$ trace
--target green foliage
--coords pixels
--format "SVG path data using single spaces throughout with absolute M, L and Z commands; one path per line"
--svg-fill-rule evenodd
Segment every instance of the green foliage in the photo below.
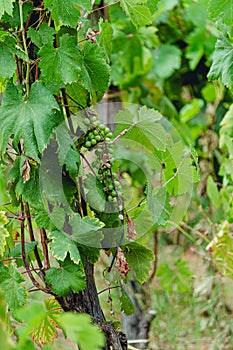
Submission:
M 134 304 L 131 299 L 124 286 L 122 284 L 121 289 L 121 297 L 120 295 L 121 311 L 123 312 L 127 315 L 130 315 L 134 313 L 135 312 L 135 308 Z
M 46 0 L 38 7 L 32 2 L 0 1 L 0 89 L 1 93 L 0 122 L 1 161 L 0 166 L 0 256 L 5 261 L 0 263 L 0 286 L 10 310 L 7 328 L 11 329 L 11 315 L 24 322 L 21 327 L 16 326 L 17 340 L 11 338 L 6 332 L 0 298 L 0 344 L 7 349 L 32 349 L 38 347 L 51 350 L 59 327 L 81 349 L 101 349 L 104 345 L 104 336 L 86 315 L 63 314 L 54 299 L 46 300 L 44 306 L 31 302 L 23 285 L 22 266 L 26 285 L 54 295 L 57 299 L 69 304 L 70 297 L 79 292 L 88 293 L 89 284 L 86 264 L 97 264 L 102 249 L 109 256 L 118 250 L 117 263 L 121 310 L 128 316 L 136 310 L 120 277 L 129 277 L 143 283 L 148 279 L 155 257 L 146 244 L 151 244 L 152 233 L 172 227 L 174 236 L 180 231 L 193 242 L 197 241 L 199 250 L 207 247 L 220 273 L 232 276 L 232 241 L 231 226 L 233 214 L 232 185 L 233 166 L 231 90 L 233 86 L 232 61 L 232 1 L 206 0 L 195 1 L 137 0 L 106 1 L 106 7 L 97 11 L 100 1 L 78 0 Z M 157 275 L 162 289 L 166 294 L 192 292 L 192 273 L 184 260 L 176 259 L 173 264 L 167 263 L 158 265 Z M 109 128 L 100 123 L 106 117 L 105 110 L 95 106 L 107 93 L 110 98 L 118 98 L 122 105 L 113 122 L 109 118 Z M 194 183 L 198 181 L 197 158 L 190 149 L 194 144 L 198 149 L 201 173 L 200 183 L 194 188 Z M 196 228 L 202 215 L 212 230 Z M 113 275 L 108 278 L 115 283 L 114 256 L 110 267 L 104 268 Z M 186 213 L 192 190 L 195 197 L 190 210 Z M 178 131 L 168 123 L 162 115 L 170 119 Z M 211 80 L 219 80 L 212 83 L 207 82 L 206 76 Z M 15 312 L 27 302 L 26 306 L 19 312 Z M 140 109 L 132 104 L 143 105 Z M 182 220 L 186 221 L 173 229 Z
M 230 39 L 222 35 L 220 39 L 217 40 L 213 57 L 213 62 L 209 71 L 208 76 L 209 79 L 217 79 L 221 76 L 222 81 L 226 86 L 231 88 L 233 85 L 233 69 L 232 65 L 233 53 L 233 47 L 232 43 Z
M 139 26 L 143 26 L 151 23 L 151 15 L 150 10 L 147 6 L 143 4 L 144 2 L 145 4 L 146 0 L 135 0 L 137 1 L 131 0 L 122 0 L 120 3 L 122 8 L 129 17 L 134 25 L 137 27 Z
M 165 263 L 161 264 L 158 268 L 157 275 L 159 277 L 160 283 L 164 290 L 168 292 L 169 293 L 173 293 L 171 292 L 176 291 L 180 293 L 190 292 L 191 290 L 191 284 L 193 275 L 187 264 L 187 262 L 183 260 L 176 260 L 173 266 L 169 266 L 169 264 Z
M 24 139 L 24 146 L 26 154 L 39 162 L 38 154 L 44 150 L 47 144 L 53 130 L 59 121 L 57 117 L 53 112 L 59 108 L 52 94 L 42 83 L 37 82 L 32 85 L 29 99 L 22 94 L 22 87 L 17 87 L 10 82 L 7 86 L 3 98 L 0 111 L 1 112 L 0 116 L 1 130 L 3 135 L 2 142 L 2 152 L 6 150 L 9 139 L 13 133 L 13 144 L 16 150 L 20 139 Z
M 25 288 L 22 287 L 21 284 L 24 280 L 21 275 L 14 267 L 11 263 L 8 269 L 3 263 L 0 263 L 0 287 L 4 294 L 6 302 L 7 302 L 11 311 L 12 312 L 13 312 L 20 307 L 24 305 L 26 296 L 27 294 Z
M 5 12 L 9 15 L 12 16 L 13 8 L 13 4 L 14 0 L 1 0 L 0 5 L 0 20 L 2 16 Z
M 101 349 L 104 345 L 105 341 L 103 335 L 98 328 L 91 323 L 91 318 L 87 315 L 83 315 L 68 313 L 64 313 L 66 314 L 61 315 L 60 320 L 62 326 L 65 332 L 76 344 L 80 345 L 83 350 L 88 350 L 90 349 L 97 350 Z
M 219 0 L 210 0 L 209 3 L 209 11 L 210 15 L 214 20 L 218 20 L 219 18 L 223 21 L 222 22 L 228 25 L 232 25 L 233 21 L 233 5 L 231 0 L 227 0 L 223 1 Z
M 56 230 L 49 233 L 49 238 L 52 240 L 49 245 L 50 248 L 54 257 L 60 261 L 64 261 L 68 254 L 69 254 L 70 258 L 74 263 L 78 265 L 80 262 L 80 256 L 77 244 L 72 238 L 65 233 L 61 231 Z
M 90 2 L 87 0 L 70 0 L 66 2 L 61 2 L 57 0 L 45 0 L 45 8 L 47 8 L 51 9 L 52 16 L 55 22 L 56 27 L 60 27 L 61 25 L 65 25 L 70 26 L 74 28 L 78 25 L 78 21 L 80 16 L 80 10 L 81 8 L 87 10 L 87 11 L 91 11 L 92 7 Z
M 140 283 L 144 283 L 147 279 L 149 277 L 149 273 L 151 269 L 151 263 L 155 258 L 152 251 L 140 244 L 135 242 L 132 242 L 122 247 L 123 252 L 124 251 L 129 267 L 136 276 L 136 278 Z
M 47 270 L 46 275 L 46 280 L 48 284 L 52 286 L 52 290 L 60 296 L 64 296 L 68 295 L 70 291 L 78 292 L 84 289 L 86 285 L 84 272 L 83 267 L 81 261 L 78 265 L 72 262 L 68 256 L 64 261 L 59 261 L 60 268 L 53 267 Z

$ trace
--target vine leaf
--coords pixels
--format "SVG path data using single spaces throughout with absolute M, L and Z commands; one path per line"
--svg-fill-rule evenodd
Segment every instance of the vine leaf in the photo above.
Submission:
M 82 264 L 77 265 L 72 262 L 68 256 L 64 261 L 59 261 L 60 268 L 51 268 L 47 270 L 45 278 L 47 283 L 52 286 L 53 291 L 60 296 L 64 296 L 68 295 L 71 290 L 77 293 L 78 292 L 84 289 L 86 285 L 85 276 L 84 270 Z
M 221 17 L 224 24 L 228 25 L 232 25 L 233 23 L 233 4 L 232 0 L 210 0 L 209 3 L 209 7 L 208 5 L 210 16 L 215 20 L 219 19 Z
M 9 252 L 9 257 L 15 258 L 19 258 L 21 259 L 17 259 L 16 262 L 17 267 L 24 266 L 24 264 L 22 260 L 22 247 L 20 243 L 18 244 L 16 244 Z M 35 260 L 35 255 L 33 254 L 31 254 L 34 250 L 38 243 L 39 242 L 35 241 L 33 242 L 26 242 L 25 245 L 25 255 L 29 264 L 30 262 Z M 40 249 L 39 252 L 40 254 Z
M 62 231 L 55 230 L 55 231 L 48 233 L 48 237 L 53 241 L 49 243 L 49 246 L 52 252 L 53 256 L 57 259 L 61 261 L 64 261 L 68 254 L 69 253 L 70 254 L 70 258 L 74 263 L 78 265 L 79 264 L 81 260 L 79 252 L 77 245 L 77 243 L 72 240 L 71 236 Z
M 87 216 L 83 218 L 78 214 L 71 216 L 69 223 L 71 225 L 73 234 L 72 236 L 74 240 L 81 244 L 89 246 L 99 247 L 100 245 L 100 238 L 101 232 L 97 232 L 105 225 L 98 219 Z
M 129 267 L 136 275 L 137 280 L 141 283 L 145 282 L 149 275 L 149 271 L 151 270 L 151 261 L 153 261 L 155 257 L 154 256 L 153 252 L 144 246 L 140 244 L 135 242 L 132 242 L 120 248 L 124 251 L 126 259 L 129 265 Z
M 33 208 L 42 209 L 44 208 L 41 195 L 41 191 L 39 177 L 39 173 L 40 167 L 36 164 L 31 164 L 30 175 L 30 179 L 25 183 L 22 174 L 22 166 L 24 163 L 26 156 L 21 156 L 17 157 L 11 170 L 9 175 L 9 179 L 11 184 L 10 192 L 12 197 L 16 198 L 18 199 L 20 195 L 24 201 L 29 203 Z
M 217 40 L 215 47 L 215 50 L 213 56 L 213 62 L 210 68 L 210 70 L 207 77 L 212 80 L 217 79 L 221 77 L 222 81 L 227 87 L 232 88 L 233 86 L 233 45 L 231 41 L 227 38 L 223 36 L 221 38 Z
M 81 347 L 82 350 L 100 350 L 103 348 L 105 341 L 104 336 L 102 332 L 100 332 L 99 328 L 93 324 L 89 315 L 83 314 L 75 314 L 70 312 L 66 312 L 60 315 L 59 320 L 65 332 L 65 334 Z
M 8 220 L 6 216 L 4 211 L 0 211 L 0 256 L 4 256 L 3 255 L 5 251 L 6 243 L 6 238 L 10 236 L 9 232 L 8 231 L 5 226 L 8 222 Z
M 104 94 L 107 89 L 110 82 L 110 66 L 106 63 L 105 59 L 105 55 L 103 53 L 102 49 L 97 46 L 97 45 L 90 42 L 86 42 L 84 46 L 83 53 L 83 61 L 81 73 L 81 78 L 83 85 L 88 91 L 92 96 L 93 101 L 96 102 L 100 101 Z
M 115 122 L 118 124 L 115 130 L 115 135 L 118 135 L 128 129 L 131 128 L 125 135 L 122 140 L 129 139 L 137 142 L 143 145 L 147 151 L 153 152 L 153 148 L 161 150 L 165 150 L 168 141 L 166 133 L 164 129 L 160 124 L 161 119 L 162 117 L 160 113 L 153 109 L 149 109 L 144 106 L 134 113 L 127 109 L 118 113 L 115 118 Z
M 126 290 L 124 286 L 122 284 L 120 291 L 121 291 L 121 295 L 119 299 L 120 299 L 121 307 L 121 311 L 125 313 L 126 315 L 130 315 L 134 313 L 135 311 L 135 306 Z
M 75 37 L 71 37 L 67 33 L 60 38 L 60 45 L 58 48 L 54 48 L 51 42 L 46 44 L 40 49 L 39 54 L 44 57 L 39 64 L 41 71 L 41 77 L 45 82 L 52 92 L 57 93 L 60 88 L 64 87 L 67 83 L 77 82 L 81 73 L 81 56 L 79 51 L 77 47 L 77 41 Z
M 4 293 L 6 302 L 7 302 L 10 308 L 11 312 L 13 312 L 24 304 L 26 296 L 26 290 L 19 284 L 24 281 L 24 280 L 20 273 L 11 265 L 10 264 L 9 269 L 2 263 L 0 263 L 0 288 Z
M 37 82 L 32 85 L 30 92 L 30 97 L 27 99 L 23 96 L 21 88 L 15 86 L 11 83 L 8 84 L 5 90 L 0 110 L 0 120 L 2 136 L 2 152 L 6 150 L 8 141 L 10 137 L 13 137 L 13 144 L 15 149 L 22 138 L 23 141 L 25 153 L 36 160 L 39 161 L 38 153 L 44 150 L 54 128 L 59 122 L 58 117 L 53 114 L 53 110 L 59 109 L 59 107 L 50 91 L 40 82 Z
M 60 306 L 57 301 L 53 298 L 48 298 L 44 300 L 44 304 L 34 303 L 30 303 L 25 307 L 17 311 L 17 318 L 24 322 L 24 325 L 18 329 L 20 336 L 20 343 L 24 343 L 28 339 L 28 335 L 31 336 L 38 346 L 43 347 L 44 344 L 52 342 L 58 335 L 57 328 L 60 328 L 59 322 L 59 318 L 61 311 Z
M 16 43 L 15 39 L 8 34 L 4 32 L 2 34 L 0 31 L 0 76 L 3 78 L 8 78 L 12 77 L 15 71 L 15 65 L 14 54 L 17 54 L 17 51 L 15 47 Z
M 0 0 L 0 20 L 2 16 L 5 12 L 9 15 L 12 16 L 13 10 L 13 6 L 14 0 Z
M 209 175 L 207 179 L 207 189 L 206 187 L 207 194 L 211 202 L 217 208 L 219 208 L 221 204 L 221 200 L 217 185 L 214 181 L 211 175 Z
M 146 25 L 151 23 L 152 19 L 151 17 L 151 13 L 148 7 L 141 4 L 146 2 L 146 0 L 123 0 L 119 3 L 126 14 L 131 20 L 135 27 L 142 26 Z
M 50 43 L 52 44 L 53 42 L 54 37 L 53 37 L 56 32 L 54 28 L 50 27 L 49 27 L 47 23 L 42 23 L 37 31 L 33 28 L 31 27 L 29 28 L 27 33 L 27 37 L 31 39 L 34 44 L 39 48 L 40 48 L 44 45 Z
M 45 8 L 47 8 L 51 9 L 53 20 L 54 18 L 55 24 L 58 27 L 62 25 L 66 25 L 75 28 L 77 27 L 80 16 L 80 9 L 82 9 L 86 10 L 90 12 L 92 10 L 92 6 L 90 1 L 88 0 L 69 0 L 65 1 L 55 0 L 45 0 L 44 3 Z

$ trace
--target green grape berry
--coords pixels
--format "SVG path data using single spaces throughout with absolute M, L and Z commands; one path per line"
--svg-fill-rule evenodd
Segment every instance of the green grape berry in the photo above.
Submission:
M 100 125 L 100 122 L 101 121 L 97 120 L 93 122 L 93 125 L 96 126 L 96 127 Z
M 97 130 L 95 130 L 97 129 L 93 130 L 93 134 L 96 135 L 98 135 L 99 134 Z
M 97 144 L 97 142 L 95 138 L 93 138 L 92 140 L 91 138 L 91 143 L 93 146 Z
M 97 118 L 96 116 L 92 116 L 91 121 L 94 122 L 98 119 Z
M 104 124 L 100 124 L 99 127 L 99 129 L 105 131 L 105 125 Z
M 106 126 L 104 130 L 106 135 L 107 134 L 110 132 L 110 129 L 107 127 Z
M 112 138 L 113 134 L 110 132 L 106 134 L 106 137 L 111 138 Z
M 117 195 L 116 191 L 114 189 L 111 193 L 112 197 L 116 197 Z
M 91 142 L 90 141 L 86 141 L 85 146 L 86 148 L 90 148 L 91 146 Z
M 106 137 L 105 140 L 107 142 L 111 142 L 111 139 L 108 137 Z
M 84 120 L 84 124 L 87 125 L 91 124 L 90 123 L 90 122 L 89 118 L 85 118 Z
M 95 139 L 97 142 L 101 141 L 101 136 L 99 135 L 95 135 Z
M 114 189 L 114 188 L 112 184 L 109 184 L 108 188 L 110 192 L 111 191 Z
M 113 201 L 113 198 L 110 194 L 107 198 L 109 202 Z
M 91 131 L 88 135 L 88 137 L 90 140 L 94 138 L 94 135 Z

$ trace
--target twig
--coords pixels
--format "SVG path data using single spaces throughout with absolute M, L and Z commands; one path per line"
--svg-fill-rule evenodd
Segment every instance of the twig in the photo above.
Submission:
M 43 251 L 44 259 L 44 266 L 45 270 L 49 269 L 50 267 L 49 256 L 48 252 L 48 248 L 47 243 L 48 241 L 45 229 L 43 228 L 40 229 L 41 241 Z
M 110 4 L 97 8 L 92 11 L 92 13 L 93 13 L 100 10 L 104 9 L 117 4 L 120 3 L 120 0 L 119 0 L 114 3 Z
M 153 261 L 152 270 L 149 277 L 148 282 L 151 282 L 153 279 L 156 273 L 158 261 L 158 231 L 155 231 L 154 234 L 154 247 L 153 251 L 155 258 Z
M 68 106 L 68 102 L 66 94 L 66 92 L 65 88 L 62 88 L 61 90 L 62 96 L 64 103 L 64 113 L 65 111 L 64 115 L 66 115 L 71 133 L 74 134 L 74 128 L 72 123 L 70 111 Z
M 24 205 L 22 201 L 21 202 L 21 211 L 20 209 L 22 219 L 21 220 L 21 245 L 22 255 L 22 259 L 28 275 L 32 282 L 34 286 L 48 294 L 54 294 L 52 291 L 40 285 L 36 279 L 34 277 L 30 269 L 26 258 L 25 243 L 25 233 L 24 220 L 25 222 L 24 215 Z
M 30 62 L 29 57 L 26 40 L 25 30 L 23 20 L 23 6 L 24 2 L 21 0 L 19 0 L 19 6 L 20 24 L 20 28 L 22 35 L 23 44 L 26 57 L 26 72 L 25 83 L 27 95 L 29 98 L 30 92 L 30 84 L 29 80 L 30 74 Z
M 81 156 L 85 161 L 92 172 L 95 177 L 96 177 L 96 174 L 92 166 L 85 156 L 81 153 L 80 154 Z
M 25 206 L 25 211 L 27 219 L 28 227 L 29 234 L 31 242 L 35 242 L 35 239 L 33 231 L 32 223 L 31 218 L 30 211 L 28 203 L 26 203 Z M 41 270 L 44 275 L 43 266 L 43 265 L 40 258 L 37 246 L 35 246 L 34 251 L 34 252 L 38 266 Z
M 106 291 L 109 291 L 111 289 L 115 289 L 120 287 L 120 285 L 118 285 L 116 286 L 108 287 L 102 290 L 97 293 L 98 295 Z

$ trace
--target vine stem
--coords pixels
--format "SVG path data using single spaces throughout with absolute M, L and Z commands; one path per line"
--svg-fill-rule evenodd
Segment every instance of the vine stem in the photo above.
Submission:
M 50 289 L 45 288 L 39 284 L 37 280 L 34 277 L 31 271 L 28 263 L 26 258 L 25 243 L 25 226 L 24 209 L 24 205 L 21 199 L 21 207 L 20 211 L 21 217 L 21 227 L 20 225 L 21 231 L 21 245 L 22 255 L 22 259 L 28 275 L 32 282 L 34 286 L 41 290 L 42 291 L 49 294 L 53 294 Z
M 25 211 L 27 219 L 28 227 L 29 234 L 31 242 L 35 242 L 35 238 L 33 230 L 31 218 L 30 211 L 28 203 L 26 203 L 25 206 Z M 35 246 L 34 251 L 34 252 L 38 266 L 44 276 L 43 265 L 40 258 L 37 246 Z M 43 279 L 44 281 L 44 278 Z
M 19 6 L 20 24 L 20 31 L 21 29 L 23 43 L 24 49 L 26 56 L 26 74 L 25 83 L 27 96 L 29 97 L 30 93 L 30 86 L 29 82 L 30 74 L 30 62 L 29 57 L 26 40 L 25 30 L 23 20 L 23 1 L 21 0 L 19 0 Z

